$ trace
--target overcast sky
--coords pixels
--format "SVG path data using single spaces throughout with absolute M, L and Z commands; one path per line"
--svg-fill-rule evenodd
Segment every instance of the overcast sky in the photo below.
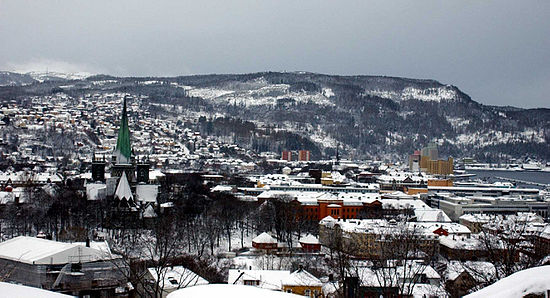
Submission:
M 244 73 L 262 71 L 291 71 L 300 70 L 331 74 L 358 74 L 429 78 L 457 86 L 476 100 L 486 104 L 550 108 L 550 1 L 478 1 L 418 1 L 307 1 L 303 0 L 243 1 L 77 1 L 43 1 L 0 0 L 0 70 L 36 70 L 81 71 L 116 75 L 161 76 L 214 73 Z

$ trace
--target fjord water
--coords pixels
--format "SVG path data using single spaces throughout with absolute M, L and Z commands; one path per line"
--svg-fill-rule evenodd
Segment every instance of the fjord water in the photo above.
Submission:
M 467 173 L 476 174 L 474 179 L 478 179 L 487 180 L 488 182 L 501 181 L 505 181 L 500 178 L 506 178 L 511 179 L 531 182 L 539 184 L 543 184 L 550 185 L 550 172 L 540 171 L 519 171 L 485 170 L 468 170 Z M 515 184 L 519 187 L 540 188 L 544 188 L 543 186 L 525 183 L 518 182 Z

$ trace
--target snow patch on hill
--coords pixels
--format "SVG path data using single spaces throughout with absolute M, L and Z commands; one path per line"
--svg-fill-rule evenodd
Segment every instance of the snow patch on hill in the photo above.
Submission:
M 545 142 L 544 135 L 542 130 L 526 129 L 524 131 L 518 132 L 506 132 L 498 131 L 480 132 L 461 134 L 456 137 L 455 140 L 448 140 L 452 143 L 466 145 L 472 145 L 475 147 L 479 148 L 491 145 L 515 142 L 527 142 L 543 143 Z
M 29 75 L 34 79 L 40 82 L 51 80 L 65 79 L 66 80 L 82 80 L 94 75 L 94 74 L 86 72 L 80 72 L 68 73 L 48 71 L 33 71 L 25 73 Z
M 408 87 L 404 88 L 401 92 L 377 89 L 373 90 L 365 90 L 365 94 L 393 100 L 398 101 L 414 99 L 424 101 L 431 101 L 440 102 L 443 100 L 454 100 L 458 99 L 458 95 L 454 89 L 450 86 L 444 86 L 442 87 L 418 89 L 420 88 Z
M 325 105 L 332 106 L 336 105 L 328 98 L 335 96 L 331 89 L 325 88 L 322 92 L 290 91 L 290 85 L 286 84 L 270 84 L 264 78 L 260 78 L 247 82 L 228 86 L 224 86 L 224 89 L 211 87 L 199 88 L 188 86 L 178 85 L 176 86 L 187 90 L 189 96 L 199 97 L 205 99 L 218 103 L 229 103 L 239 105 L 251 106 L 268 105 L 276 105 L 279 100 L 288 100 L 298 103 L 311 103 L 319 105 Z

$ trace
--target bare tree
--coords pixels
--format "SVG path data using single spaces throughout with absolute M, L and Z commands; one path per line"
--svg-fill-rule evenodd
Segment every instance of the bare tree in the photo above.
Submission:
M 506 277 L 518 271 L 537 266 L 543 257 L 534 251 L 534 244 L 535 238 L 542 230 L 534 226 L 530 225 L 528 221 L 516 215 L 505 217 L 495 217 L 495 220 L 483 226 L 482 232 L 479 235 L 482 247 L 486 252 L 488 261 L 492 263 L 496 269 L 495 276 L 496 280 Z
M 163 281 L 167 272 L 166 268 L 172 266 L 172 259 L 177 256 L 183 245 L 182 238 L 173 225 L 174 222 L 172 216 L 160 216 L 154 226 L 153 230 L 137 230 L 121 231 L 112 239 L 111 243 L 114 252 L 123 256 L 126 263 L 124 265 L 130 268 L 129 272 L 124 271 L 128 278 L 138 289 L 137 294 L 143 297 L 161 297 L 164 290 L 164 285 Z M 152 284 L 148 276 L 148 268 L 152 268 L 154 274 L 157 278 Z

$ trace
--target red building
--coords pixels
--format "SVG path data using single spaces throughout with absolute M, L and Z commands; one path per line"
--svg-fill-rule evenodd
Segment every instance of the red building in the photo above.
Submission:
M 310 161 L 310 151 L 308 150 L 299 150 L 298 155 L 298 160 L 301 161 Z
M 321 248 L 321 245 L 318 239 L 314 236 L 310 234 L 309 234 L 300 239 L 299 242 L 304 252 L 319 252 Z
M 293 207 L 299 210 L 299 215 L 302 220 L 311 221 L 318 221 L 328 216 L 330 216 L 336 219 L 355 219 L 360 217 L 365 218 L 377 218 L 381 216 L 383 211 L 382 204 L 379 199 L 374 199 L 350 202 L 343 199 L 339 198 L 333 194 L 328 193 L 324 193 L 315 197 L 311 197 L 304 202 L 297 198 L 292 199 Z M 269 194 L 267 193 L 258 195 L 258 202 L 261 204 L 267 200 L 276 199 L 279 194 Z
M 286 150 L 282 152 L 282 160 L 291 161 L 292 161 L 292 151 L 290 151 Z

